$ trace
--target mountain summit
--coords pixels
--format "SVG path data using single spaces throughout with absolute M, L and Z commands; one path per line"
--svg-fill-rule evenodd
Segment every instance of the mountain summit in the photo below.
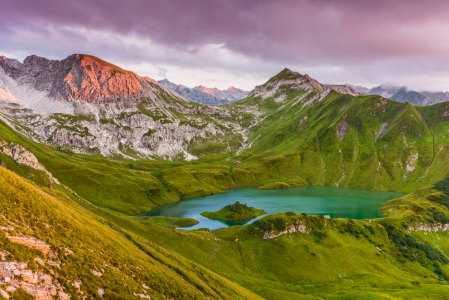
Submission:
M 92 103 L 107 103 L 132 99 L 138 97 L 151 96 L 152 90 L 148 83 L 149 79 L 141 77 L 134 73 L 123 69 L 100 59 L 94 56 L 82 54 L 74 54 L 61 61 L 56 60 L 52 60 L 34 55 L 26 57 L 23 64 L 16 60 L 3 57 L 0 60 L 0 65 L 7 75 L 20 82 L 21 85 L 27 85 L 39 92 L 45 92 L 49 98 L 62 101 L 78 101 Z

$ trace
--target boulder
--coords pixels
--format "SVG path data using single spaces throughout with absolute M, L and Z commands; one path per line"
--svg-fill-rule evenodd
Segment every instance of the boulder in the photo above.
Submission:
M 7 237 L 11 242 L 24 245 L 28 247 L 36 249 L 47 255 L 51 248 L 51 246 L 42 241 L 37 240 L 33 237 L 27 237 L 11 236 L 7 236 Z

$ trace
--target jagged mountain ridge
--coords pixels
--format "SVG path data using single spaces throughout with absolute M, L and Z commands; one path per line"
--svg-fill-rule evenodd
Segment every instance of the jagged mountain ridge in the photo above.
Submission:
M 355 96 L 339 93 L 298 73 L 285 70 L 254 91 L 253 95 L 232 105 L 253 107 L 251 115 L 245 118 L 252 148 L 238 156 L 229 156 L 198 163 L 179 163 L 152 161 L 130 162 L 64 153 L 33 142 L 16 133 L 1 122 L 1 140 L 6 137 L 0 157 L 1 163 L 17 173 L 0 169 L 1 206 L 6 215 L 0 219 L 3 266 L 24 267 L 22 276 L 4 287 L 22 287 L 26 293 L 53 296 L 57 290 L 60 299 L 98 295 L 106 299 L 174 299 L 181 298 L 203 299 L 279 299 L 280 295 L 289 300 L 313 296 L 341 298 L 340 287 L 347 299 L 362 295 L 377 297 L 381 288 L 393 293 L 415 297 L 418 290 L 423 290 L 434 299 L 445 299 L 448 292 L 440 277 L 433 273 L 437 264 L 446 275 L 449 267 L 418 249 L 402 243 L 396 232 L 409 234 L 438 254 L 448 256 L 444 247 L 449 226 L 437 220 L 439 211 L 449 212 L 438 203 L 439 192 L 431 188 L 391 202 L 386 208 L 388 218 L 373 220 L 350 220 L 302 215 L 290 212 L 266 216 L 253 225 L 215 230 L 211 232 L 170 230 L 151 224 L 150 219 L 128 216 L 137 212 L 114 214 L 125 205 L 148 205 L 150 196 L 156 206 L 168 203 L 165 193 L 170 193 L 172 201 L 179 201 L 179 195 L 195 195 L 195 190 L 205 192 L 211 185 L 221 190 L 233 183 L 238 186 L 257 185 L 273 181 L 285 183 L 284 187 L 306 184 L 346 185 L 357 180 L 368 188 L 372 182 L 376 189 L 389 188 L 389 178 L 400 181 L 404 175 L 414 182 L 428 183 L 437 170 L 440 176 L 446 172 L 448 143 L 445 139 L 449 108 L 446 103 L 431 107 L 421 108 L 388 100 L 378 96 Z M 46 175 L 37 169 L 33 174 L 19 159 L 10 157 L 8 148 L 22 143 L 62 183 L 50 189 L 47 184 L 31 185 L 30 181 Z M 22 243 L 35 241 L 58 254 L 47 256 Z M 430 140 L 430 130 L 436 135 L 434 145 Z M 18 247 L 26 259 L 16 256 Z M 349 287 L 345 278 L 356 279 Z M 110 193 L 110 197 L 98 198 L 103 193 Z M 12 269 L 0 267 L 0 272 L 7 272 Z M 386 230 L 396 228 L 395 236 Z M 117 198 L 124 202 L 112 206 Z M 422 281 L 421 286 L 415 287 L 416 280 Z M 275 226 L 280 219 L 284 227 Z M 405 217 L 393 218 L 394 213 Z M 374 277 L 377 285 L 371 286 Z
M 191 160 L 202 154 L 245 149 L 246 134 L 245 127 L 258 121 L 253 116 L 254 108 L 246 105 L 212 106 L 189 101 L 167 88 L 148 78 L 144 78 L 92 56 L 76 54 L 61 61 L 54 61 L 34 56 L 28 57 L 22 64 L 16 60 L 3 58 L 0 63 L 0 87 L 4 92 L 5 97 L 0 106 L 5 113 L 4 120 L 17 127 L 14 120 L 7 120 L 12 117 L 29 127 L 34 138 L 43 140 L 55 146 L 63 146 L 64 149 L 81 153 L 96 153 L 108 156 L 119 155 L 129 158 L 154 157 Z M 303 80 L 311 83 L 300 88 L 313 89 L 324 97 L 330 90 L 335 89 L 343 93 L 355 94 L 352 89 L 342 86 L 324 86 L 307 76 Z
M 201 85 L 199 86 L 194 87 L 194 89 L 205 93 L 210 94 L 220 99 L 225 99 L 231 102 L 237 101 L 242 99 L 249 95 L 249 91 L 244 91 L 240 89 L 236 88 L 232 86 L 225 90 L 221 90 L 217 88 L 208 88 L 204 86 Z
M 130 157 L 137 155 L 147 157 L 154 155 L 167 158 L 182 157 L 186 159 L 195 159 L 186 149 L 194 139 L 196 143 L 202 140 L 217 141 L 240 130 L 225 120 L 230 117 L 224 108 L 208 106 L 189 101 L 147 77 L 142 77 L 92 56 L 76 54 L 61 61 L 55 61 L 33 55 L 26 58 L 23 64 L 14 59 L 0 58 L 0 93 L 4 100 L 0 105 L 8 115 L 18 117 L 39 136 L 54 144 L 67 146 L 78 152 L 98 151 L 104 155 L 112 155 L 116 153 Z
M 21 85 L 28 85 L 38 91 L 47 92 L 49 97 L 61 101 L 77 101 L 100 104 L 121 101 L 138 97 L 144 97 L 151 94 L 147 83 L 155 81 L 147 77 L 141 77 L 132 72 L 124 70 L 116 66 L 90 55 L 78 54 L 74 54 L 61 61 L 56 60 L 52 60 L 34 55 L 26 57 L 23 64 L 14 59 L 9 59 L 3 56 L 0 59 L 0 65 L 7 74 L 14 79 Z
M 244 91 L 233 87 L 231 87 L 226 90 L 220 90 L 217 88 L 208 88 L 201 85 L 193 88 L 189 88 L 185 86 L 180 84 L 176 84 L 169 81 L 166 79 L 158 81 L 158 83 L 168 88 L 182 96 L 182 97 L 191 101 L 207 104 L 218 105 L 222 105 L 231 103 L 242 99 L 246 97 L 249 93 L 248 91 Z
M 410 90 L 404 86 L 396 86 L 389 84 L 384 84 L 374 87 L 370 89 L 362 86 L 355 86 L 348 84 L 345 85 L 355 88 L 354 89 L 359 92 L 366 95 L 372 94 L 379 95 L 386 98 L 399 102 L 409 102 L 415 105 L 424 106 L 431 105 L 442 102 L 449 101 L 449 92 L 431 92 L 421 91 L 421 92 Z

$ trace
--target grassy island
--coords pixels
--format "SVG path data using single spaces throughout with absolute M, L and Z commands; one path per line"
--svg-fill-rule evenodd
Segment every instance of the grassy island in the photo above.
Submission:
M 228 205 L 219 210 L 215 212 L 208 212 L 208 211 L 201 213 L 201 215 L 210 219 L 223 220 L 229 221 L 238 220 L 242 220 L 251 219 L 266 213 L 266 211 L 247 206 L 246 204 L 242 204 L 237 201 L 234 204 Z

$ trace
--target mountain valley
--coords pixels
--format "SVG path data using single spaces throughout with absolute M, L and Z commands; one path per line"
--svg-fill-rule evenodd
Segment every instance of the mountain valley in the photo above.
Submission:
M 218 105 L 195 102 L 148 77 L 143 77 L 90 55 L 74 54 L 60 61 L 34 56 L 27 57 L 23 63 L 3 56 L 0 60 L 0 253 L 0 293 L 23 299 L 189 299 L 447 299 L 449 277 L 449 210 L 446 204 L 446 179 L 449 175 L 449 101 L 423 106 L 395 101 L 345 85 L 325 85 L 306 75 L 285 69 L 254 89 L 243 99 Z M 187 230 L 175 227 L 183 222 L 195 224 L 195 220 L 153 219 L 142 214 L 162 205 L 188 198 L 225 193 L 228 188 L 254 186 L 268 190 L 310 185 L 408 193 L 403 197 L 385 202 L 381 208 L 383 218 L 364 220 L 333 218 L 296 212 L 265 215 L 248 225 L 208 229 Z

